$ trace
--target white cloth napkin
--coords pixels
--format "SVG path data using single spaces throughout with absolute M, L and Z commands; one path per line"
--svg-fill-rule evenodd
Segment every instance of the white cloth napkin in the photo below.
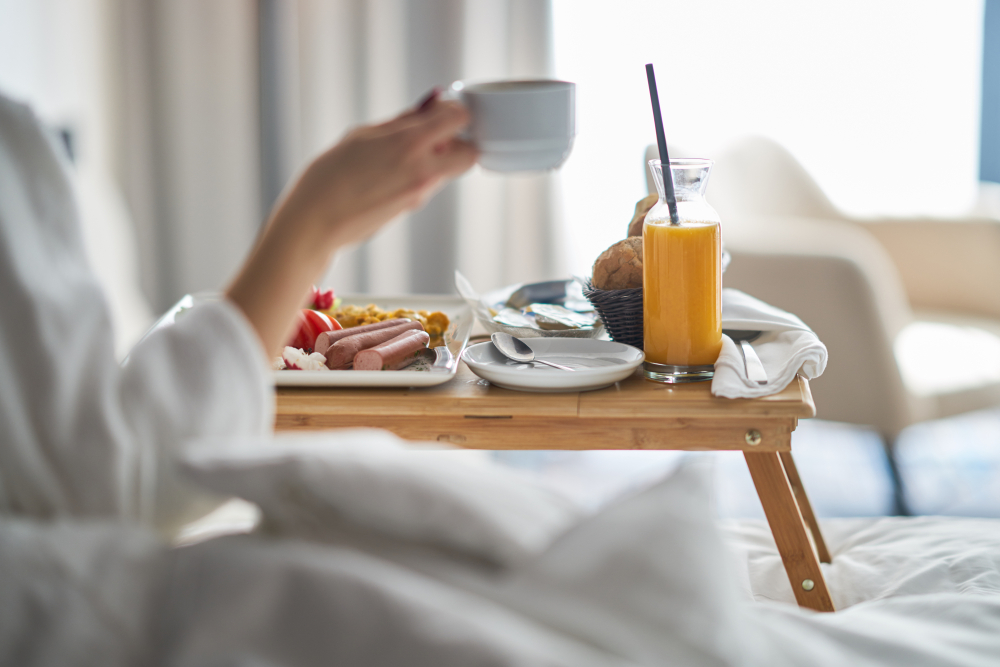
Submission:
M 810 380 L 824 373 L 827 361 L 827 349 L 812 330 L 797 317 L 734 289 L 722 289 L 722 325 L 724 329 L 747 330 L 759 330 L 764 332 L 752 345 L 763 365 L 768 377 L 767 385 L 760 385 L 748 379 L 740 346 L 727 336 L 723 336 L 723 347 L 715 366 L 712 390 L 713 395 L 729 398 L 751 398 L 774 394 L 783 390 L 799 372 Z

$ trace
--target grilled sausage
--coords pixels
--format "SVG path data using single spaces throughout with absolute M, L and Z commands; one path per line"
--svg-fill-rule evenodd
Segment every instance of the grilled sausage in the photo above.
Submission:
M 357 353 L 385 342 L 401 334 L 405 331 L 415 330 L 423 332 L 423 327 L 419 321 L 407 321 L 392 327 L 366 331 L 345 337 L 333 343 L 325 352 L 328 368 L 335 370 L 346 368 L 354 359 Z
M 406 331 L 401 334 L 377 346 L 358 352 L 354 359 L 354 370 L 398 370 L 414 362 L 426 347 L 430 337 L 425 331 Z
M 371 324 L 320 333 L 314 344 L 314 352 L 325 354 L 332 344 L 346 337 L 360 333 L 388 328 L 400 325 L 412 321 L 402 318 L 385 320 Z

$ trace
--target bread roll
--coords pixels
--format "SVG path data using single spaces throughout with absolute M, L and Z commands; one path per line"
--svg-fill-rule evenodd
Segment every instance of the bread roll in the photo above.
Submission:
M 592 283 L 595 288 L 605 290 L 625 289 L 642 287 L 643 273 L 642 265 L 643 259 L 642 236 L 631 236 L 613 245 L 602 253 L 597 259 L 594 265 Z
M 634 216 L 629 224 L 628 233 L 629 237 L 642 235 L 643 223 L 646 215 L 649 211 L 658 201 L 658 194 L 651 194 L 641 200 L 636 204 L 635 209 Z

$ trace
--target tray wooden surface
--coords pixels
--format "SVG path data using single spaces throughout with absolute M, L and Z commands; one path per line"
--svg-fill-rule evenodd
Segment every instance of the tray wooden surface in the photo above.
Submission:
M 814 417 L 815 411 L 807 379 L 799 377 L 780 393 L 759 399 L 727 399 L 711 396 L 709 382 L 680 385 L 665 385 L 646 381 L 639 370 L 627 380 L 597 391 L 542 394 L 514 391 L 496 387 L 474 375 L 463 362 L 454 378 L 441 386 L 424 388 L 277 388 L 276 429 L 314 429 L 371 426 L 387 428 L 406 438 L 447 442 L 465 447 L 495 449 L 713 449 L 756 451 L 788 451 L 789 437 L 799 418 Z M 755 430 L 762 435 L 757 445 L 747 432 Z

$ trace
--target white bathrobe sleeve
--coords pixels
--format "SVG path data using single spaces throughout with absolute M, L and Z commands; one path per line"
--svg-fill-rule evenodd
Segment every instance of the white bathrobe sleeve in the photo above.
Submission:
M 201 509 L 209 499 L 176 477 L 172 461 L 177 448 L 187 437 L 221 434 L 261 434 L 273 426 L 273 399 L 266 356 L 255 334 L 238 309 L 224 301 L 197 307 L 173 326 L 152 335 L 135 348 L 125 369 L 115 362 L 110 319 L 105 299 L 87 262 L 69 181 L 56 151 L 29 109 L 0 96 L 0 512 L 44 518 L 62 516 L 106 516 L 139 521 L 169 531 Z

